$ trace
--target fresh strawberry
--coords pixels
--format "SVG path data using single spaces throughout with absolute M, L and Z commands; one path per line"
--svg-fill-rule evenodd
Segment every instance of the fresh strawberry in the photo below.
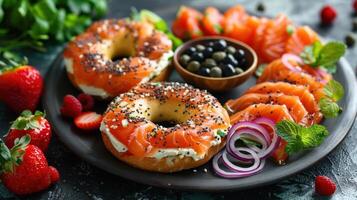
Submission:
M 8 133 L 5 137 L 5 142 L 8 147 L 12 148 L 16 139 L 28 134 L 31 136 L 31 144 L 36 146 L 44 152 L 47 150 L 51 137 L 51 127 L 48 121 L 44 117 L 44 113 L 37 111 L 33 114 L 28 110 L 24 110 L 21 114 L 13 123 Z
M 1 179 L 4 185 L 12 192 L 18 195 L 26 195 L 41 191 L 46 189 L 59 178 L 53 176 L 53 169 L 49 167 L 46 159 L 42 151 L 37 147 L 33 145 L 29 144 L 31 139 L 29 135 L 26 135 L 16 140 L 13 148 L 10 151 L 7 146 L 0 139 L 0 158 L 1 160 L 0 165 L 1 175 Z
M 324 196 L 328 196 L 332 195 L 335 191 L 336 190 L 336 186 L 334 182 L 329 178 L 325 176 L 317 176 L 315 180 L 315 189 L 316 193 L 317 193 Z
M 74 121 L 74 122 L 76 126 L 77 127 L 84 130 L 93 130 L 98 129 L 102 120 L 102 116 L 101 115 L 94 112 L 85 112 L 75 118 Z
M 22 112 L 22 111 L 27 109 L 33 111 L 35 110 L 39 102 L 43 87 L 43 79 L 39 71 L 33 67 L 26 65 L 21 65 L 23 66 L 7 67 L 0 69 L 0 101 L 4 102 L 9 108 L 18 113 Z
M 60 175 L 57 169 L 52 166 L 49 166 L 49 170 L 51 178 L 51 182 L 54 182 L 52 183 L 59 181 L 60 177 Z
M 322 23 L 327 25 L 332 24 L 336 17 L 337 17 L 337 13 L 335 9 L 331 6 L 329 5 L 324 6 L 321 10 L 320 13 L 321 23 L 322 21 Z
M 81 103 L 77 98 L 72 95 L 66 95 L 63 100 L 63 103 L 61 108 L 60 109 L 61 114 L 66 117 L 71 117 L 73 118 L 77 116 L 81 113 L 83 108 Z
M 95 102 L 93 97 L 90 95 L 83 93 L 82 93 L 78 95 L 77 98 L 81 103 L 82 105 L 83 111 L 91 111 L 93 109 L 94 105 Z

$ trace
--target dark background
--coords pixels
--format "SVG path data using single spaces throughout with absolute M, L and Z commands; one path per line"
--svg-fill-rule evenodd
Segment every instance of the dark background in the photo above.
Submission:
M 328 156 L 312 167 L 277 184 L 260 188 L 236 192 L 211 194 L 207 193 L 183 192 L 157 188 L 136 183 L 112 175 L 88 164 L 65 147 L 54 134 L 51 144 L 47 153 L 48 162 L 59 170 L 61 174 L 61 181 L 45 191 L 28 197 L 25 199 L 92 199 L 96 200 L 105 199 L 210 199 L 307 199 L 315 198 L 320 199 L 329 199 L 320 197 L 314 194 L 314 178 L 318 175 L 327 175 L 337 182 L 337 191 L 331 199 L 357 199 L 357 127 L 356 122 L 349 134 L 343 142 Z M 266 8 L 265 14 L 272 16 L 282 12 L 286 14 L 296 23 L 309 25 L 319 32 L 322 36 L 334 39 L 341 40 L 352 30 L 352 21 L 354 17 L 351 0 L 333 0 L 327 1 L 305 0 L 294 1 L 282 0 L 264 0 L 263 2 Z M 243 1 L 230 1 L 226 0 L 212 1 L 201 0 L 197 1 L 141 0 L 120 1 L 110 0 L 108 16 L 119 17 L 128 11 L 133 5 L 139 9 L 144 8 L 164 12 L 176 12 L 180 4 L 203 5 L 231 5 L 237 3 L 244 5 L 248 10 L 254 12 L 258 1 L 247 0 Z M 24 54 L 29 57 L 30 63 L 39 68 L 44 75 L 47 71 L 52 61 L 62 49 L 63 45 L 49 44 L 47 53 L 38 53 L 25 49 Z M 323 27 L 319 25 L 319 11 L 321 7 L 328 3 L 332 5 L 338 10 L 338 16 L 333 26 L 329 27 Z M 0 103 L 0 134 L 4 135 L 9 127 L 8 123 L 16 118 Z M 356 48 L 350 48 L 346 56 L 351 65 L 355 68 L 357 61 L 357 53 Z M 0 199 L 18 199 L 10 193 L 0 184 Z M 141 7 L 137 6 L 139 3 L 146 6 Z

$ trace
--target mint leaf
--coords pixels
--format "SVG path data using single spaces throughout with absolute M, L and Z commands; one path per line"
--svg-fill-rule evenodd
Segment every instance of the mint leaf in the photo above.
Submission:
M 346 45 L 344 43 L 333 41 L 335 42 L 330 42 L 324 45 L 320 51 L 319 52 L 317 59 L 317 65 L 321 67 L 333 65 L 345 54 L 346 49 Z
M 324 94 L 328 97 L 332 99 L 334 101 L 339 101 L 342 97 L 343 99 L 344 94 L 344 90 L 343 86 L 337 81 L 335 80 L 331 80 L 325 85 L 324 90 Z
M 319 68 L 317 67 L 323 68 L 329 72 L 330 73 L 335 73 L 336 71 L 336 62 L 344 55 L 346 48 L 345 44 L 336 41 L 330 42 L 324 45 L 320 42 L 318 41 L 309 46 L 305 47 L 304 51 L 300 54 L 300 56 L 303 60 L 305 64 L 309 65 L 312 67 Z
M 342 85 L 338 82 L 334 80 L 330 80 L 325 86 L 323 89 L 325 96 L 325 97 L 320 99 L 318 103 L 321 113 L 325 116 L 323 117 L 330 118 L 337 117 L 342 111 L 342 109 L 336 102 L 343 98 L 344 94 L 344 89 Z
M 342 108 L 335 102 L 328 98 L 321 98 L 318 104 L 321 112 L 324 116 L 324 117 L 328 118 L 332 118 L 336 117 L 342 112 Z
M 289 154 L 295 153 L 301 151 L 319 146 L 323 141 L 329 134 L 328 130 L 324 126 L 320 125 L 313 125 L 309 127 L 305 127 L 296 123 L 288 120 L 284 120 L 276 124 L 276 133 L 281 137 L 288 143 L 285 150 Z

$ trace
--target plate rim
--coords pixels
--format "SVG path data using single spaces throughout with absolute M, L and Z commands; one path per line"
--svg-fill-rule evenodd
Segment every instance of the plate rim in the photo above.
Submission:
M 51 96 L 48 91 L 49 85 L 55 84 L 55 82 L 51 83 L 51 79 L 55 74 L 56 70 L 64 70 L 64 65 L 60 69 L 56 69 L 57 63 L 62 63 L 62 52 L 60 52 L 54 61 L 51 63 L 50 68 L 46 74 L 44 94 L 42 98 L 43 109 L 47 112 L 47 119 L 51 122 L 53 130 L 60 140 L 75 154 L 79 157 L 92 165 L 97 167 L 107 172 L 135 182 L 163 188 L 175 189 L 189 191 L 195 191 L 218 192 L 235 190 L 235 191 L 259 187 L 275 183 L 292 176 L 299 172 L 300 172 L 309 168 L 324 158 L 340 145 L 340 144 L 350 131 L 355 120 L 357 112 L 357 93 L 352 89 L 357 87 L 357 81 L 351 66 L 344 56 L 339 61 L 346 83 L 350 85 L 345 93 L 351 95 L 345 96 L 349 109 L 349 113 L 347 121 L 345 121 L 345 126 L 342 127 L 337 136 L 334 145 L 329 145 L 326 151 L 321 152 L 316 155 L 317 159 L 312 158 L 308 159 L 309 163 L 288 168 L 286 173 L 282 175 L 276 175 L 274 179 L 269 177 L 254 184 L 239 185 L 239 187 L 232 185 L 227 186 L 227 185 L 222 186 L 220 185 L 205 187 L 199 185 L 197 186 L 177 184 L 163 184 L 162 182 L 153 180 L 149 181 L 145 179 L 138 179 L 130 173 L 119 173 L 111 171 L 107 165 L 97 162 L 93 156 L 84 156 L 79 152 L 77 146 L 65 139 L 58 127 L 54 122 L 54 113 L 50 112 L 51 108 L 56 106 L 50 105 L 50 99 L 55 99 L 55 96 Z M 154 178 L 158 174 L 150 172 L 148 173 L 152 173 Z

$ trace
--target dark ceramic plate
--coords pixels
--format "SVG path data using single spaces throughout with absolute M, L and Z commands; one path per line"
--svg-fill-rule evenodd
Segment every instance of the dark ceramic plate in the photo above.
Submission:
M 210 162 L 194 171 L 190 170 L 169 174 L 165 174 L 149 172 L 137 169 L 123 163 L 110 154 L 105 148 L 102 142 L 99 132 L 96 134 L 86 134 L 73 127 L 72 122 L 61 117 L 59 111 L 63 96 L 66 94 L 75 94 L 79 92 L 72 86 L 67 77 L 61 55 L 54 62 L 47 76 L 46 83 L 46 88 L 43 100 L 48 119 L 52 122 L 54 131 L 63 142 L 75 153 L 90 163 L 102 169 L 114 174 L 128 179 L 146 184 L 162 187 L 190 190 L 215 191 L 230 190 L 235 190 L 255 187 L 273 183 L 292 175 L 305 169 L 317 162 L 333 150 L 343 139 L 347 134 L 352 125 L 356 114 L 357 106 L 357 95 L 356 90 L 357 86 L 353 71 L 348 63 L 345 59 L 341 59 L 338 66 L 338 71 L 333 77 L 342 83 L 345 89 L 345 96 L 340 103 L 344 111 L 337 119 L 323 120 L 323 125 L 327 126 L 331 134 L 319 147 L 295 156 L 290 159 L 287 165 L 279 167 L 269 161 L 261 173 L 251 177 L 241 179 L 231 180 L 221 178 L 214 175 Z M 237 97 L 248 87 L 255 83 L 255 79 L 251 78 L 248 82 L 229 92 L 222 94 L 213 94 L 223 103 L 228 99 Z M 168 9 L 162 7 L 158 10 L 149 6 L 162 16 L 168 19 L 173 19 L 177 7 Z M 107 102 L 99 102 L 95 110 L 102 113 L 106 106 Z M 182 80 L 175 71 L 171 76 L 169 80 L 182 82 Z M 129 13 L 120 13 L 122 17 Z

